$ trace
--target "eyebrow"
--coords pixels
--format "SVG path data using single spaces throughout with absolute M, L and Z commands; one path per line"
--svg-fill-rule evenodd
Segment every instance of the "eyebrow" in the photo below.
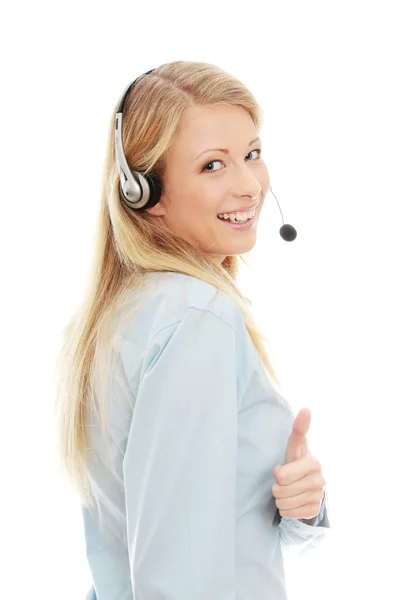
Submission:
M 211 149 L 205 150 L 198 155 L 194 160 L 196 160 L 205 153 L 207 152 L 214 151 L 220 151 L 226 154 L 229 154 L 229 150 L 225 148 L 213 148 Z M 261 137 L 257 137 L 248 144 L 248 147 L 250 147 L 253 143 L 257 141 L 261 141 L 260 138 Z

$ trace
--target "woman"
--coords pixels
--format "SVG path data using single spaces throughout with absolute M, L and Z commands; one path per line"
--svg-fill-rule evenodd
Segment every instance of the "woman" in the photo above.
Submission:
M 311 416 L 303 411 L 295 420 L 289 406 L 277 390 L 279 385 L 247 302 L 237 285 L 240 260 L 256 243 L 257 226 L 271 179 L 262 158 L 260 137 L 261 110 L 252 94 L 241 82 L 218 67 L 204 63 L 177 61 L 147 72 L 130 85 L 111 120 L 93 267 L 84 301 L 66 329 L 58 366 L 58 413 L 62 462 L 81 499 L 88 561 L 94 582 L 88 597 L 100 600 L 183 600 L 286 599 L 282 545 L 310 548 L 329 528 L 323 490 L 325 484 L 318 461 L 309 452 L 305 437 Z

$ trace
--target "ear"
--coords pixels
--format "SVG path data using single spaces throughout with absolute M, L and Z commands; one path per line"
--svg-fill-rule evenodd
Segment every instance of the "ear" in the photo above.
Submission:
M 145 211 L 154 216 L 159 216 L 157 217 L 165 216 L 167 211 L 166 210 L 166 197 L 164 193 L 162 193 L 159 202 L 155 205 L 149 208 L 145 209 Z
M 160 201 L 155 205 L 149 208 L 145 209 L 146 212 L 154 216 L 158 217 L 165 216 L 166 214 L 165 206 L 160 197 Z

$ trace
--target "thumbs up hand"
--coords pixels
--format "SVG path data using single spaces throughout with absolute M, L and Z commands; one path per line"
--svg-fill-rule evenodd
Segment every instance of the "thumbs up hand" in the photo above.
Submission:
M 282 517 L 297 519 L 311 519 L 319 514 L 324 494 L 324 487 L 326 483 L 321 471 L 321 464 L 309 451 L 306 435 L 309 429 L 311 418 L 311 411 L 306 408 L 302 408 L 293 423 L 292 432 L 287 443 L 284 465 L 277 465 L 272 473 L 276 480 L 272 487 L 272 493 L 276 500 L 276 505 Z

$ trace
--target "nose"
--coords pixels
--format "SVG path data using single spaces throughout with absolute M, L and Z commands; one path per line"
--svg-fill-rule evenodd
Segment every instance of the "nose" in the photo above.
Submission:
M 238 196 L 249 196 L 251 200 L 256 200 L 260 198 L 260 193 L 261 195 L 262 188 L 258 182 L 258 192 L 253 196 L 250 194 L 252 193 L 251 191 L 243 192 L 242 194 L 238 194 Z M 243 188 L 245 189 L 250 190 L 250 188 L 248 186 L 247 188 Z M 255 186 L 254 185 L 251 189 L 253 191 Z
M 248 168 L 245 164 L 237 177 L 238 182 L 235 188 L 236 194 L 238 197 L 247 196 L 254 200 L 259 198 L 262 188 L 261 184 L 251 171 Z

